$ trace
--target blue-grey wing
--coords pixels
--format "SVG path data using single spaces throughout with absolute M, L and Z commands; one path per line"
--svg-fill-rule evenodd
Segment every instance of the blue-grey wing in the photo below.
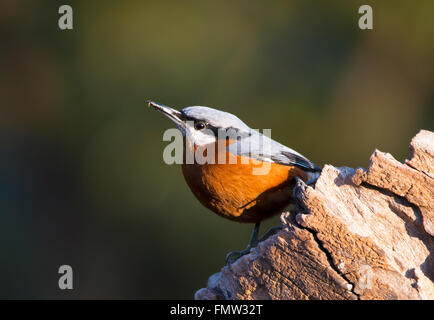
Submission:
M 230 153 L 248 157 L 258 160 L 277 163 L 279 164 L 298 167 L 306 171 L 316 172 L 317 171 L 321 171 L 321 168 L 316 165 L 308 159 L 294 150 L 283 145 L 260 133 L 252 129 L 249 135 L 244 135 L 234 143 L 228 146 L 227 148 Z

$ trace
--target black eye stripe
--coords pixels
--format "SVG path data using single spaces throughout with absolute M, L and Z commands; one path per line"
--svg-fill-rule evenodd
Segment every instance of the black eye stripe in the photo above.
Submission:
M 185 112 L 181 110 L 181 116 L 180 116 L 183 121 L 197 121 L 197 119 L 193 119 L 195 118 L 188 116 L 184 113 Z

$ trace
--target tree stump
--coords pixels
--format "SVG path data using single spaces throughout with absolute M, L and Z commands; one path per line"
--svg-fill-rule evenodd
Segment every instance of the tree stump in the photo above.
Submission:
M 434 259 L 433 255 L 434 233 L 434 132 L 422 130 L 412 140 L 410 146 L 411 156 L 404 164 L 397 161 L 391 155 L 377 150 L 372 154 L 367 170 L 344 167 L 325 166 L 314 188 L 306 186 L 300 179 L 294 191 L 295 209 L 282 214 L 281 220 L 285 227 L 278 233 L 261 243 L 249 253 L 209 278 L 207 287 L 196 291 L 195 299 L 434 299 Z

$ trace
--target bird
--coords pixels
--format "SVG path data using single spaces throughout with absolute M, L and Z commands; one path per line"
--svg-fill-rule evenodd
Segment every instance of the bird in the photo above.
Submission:
M 202 205 L 218 215 L 233 221 L 244 223 L 255 223 L 253 231 L 246 249 L 239 251 L 230 251 L 226 257 L 226 263 L 230 264 L 249 252 L 261 242 L 279 230 L 281 226 L 271 228 L 262 238 L 258 239 L 260 222 L 281 212 L 291 203 L 293 189 L 297 180 L 301 179 L 308 184 L 313 184 L 318 178 L 322 169 L 304 156 L 292 149 L 251 128 L 236 116 L 231 113 L 204 106 L 194 106 L 186 107 L 179 111 L 173 108 L 151 100 L 146 100 L 147 105 L 157 110 L 173 121 L 183 137 L 183 150 L 182 173 L 189 188 Z M 215 161 L 200 162 L 195 158 L 190 161 L 186 161 L 188 152 L 197 153 L 200 149 L 205 154 L 210 153 L 208 158 Z M 269 170 L 255 174 L 254 170 L 261 166 Z M 219 133 L 224 133 L 231 132 L 232 136 Z

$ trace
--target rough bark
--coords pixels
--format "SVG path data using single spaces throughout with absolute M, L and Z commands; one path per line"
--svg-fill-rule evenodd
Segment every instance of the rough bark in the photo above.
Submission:
M 314 188 L 310 187 L 299 181 L 294 191 L 295 210 L 282 214 L 281 220 L 285 227 L 282 231 L 262 242 L 248 254 L 210 277 L 206 288 L 198 290 L 195 295 L 195 299 L 434 299 L 434 146 L 434 133 L 422 130 L 412 139 L 410 146 L 411 156 L 404 164 L 397 161 L 389 154 L 374 150 L 367 169 L 337 168 L 330 165 L 325 166 Z

